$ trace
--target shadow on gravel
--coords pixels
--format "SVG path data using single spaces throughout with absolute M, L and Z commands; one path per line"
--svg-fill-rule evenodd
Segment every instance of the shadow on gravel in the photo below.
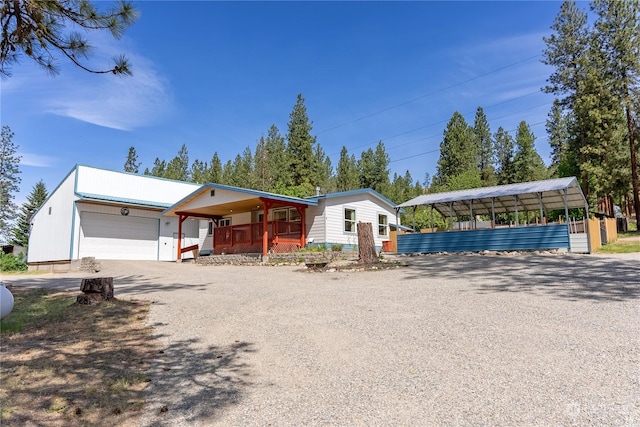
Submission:
M 471 290 L 481 293 L 500 292 L 523 292 L 548 295 L 553 297 L 572 300 L 617 301 L 633 300 L 640 298 L 640 267 L 635 260 L 617 260 L 609 258 L 592 257 L 587 255 L 542 256 L 530 255 L 511 256 L 475 255 L 444 255 L 422 256 L 409 258 L 410 270 L 405 279 L 416 279 L 428 276 L 430 280 L 436 281 L 440 278 L 450 280 L 463 280 L 469 283 Z
M 144 410 L 147 415 L 144 420 L 151 425 L 170 425 L 180 422 L 185 422 L 189 425 L 214 418 L 225 408 L 240 402 L 246 388 L 251 386 L 251 368 L 245 361 L 245 354 L 255 352 L 252 343 L 236 341 L 225 346 L 210 346 L 205 349 L 198 349 L 198 340 L 185 340 L 181 341 L 172 341 L 170 345 L 158 351 L 150 367 L 151 384 L 147 394 L 147 403 Z M 157 341 L 162 336 L 153 336 Z
M 114 280 L 114 292 L 116 297 L 129 294 L 140 296 L 159 291 L 177 291 L 186 289 L 203 291 L 207 289 L 207 284 L 193 284 L 179 283 L 163 284 L 161 279 L 142 275 L 127 275 L 123 276 L 113 276 Z M 7 282 L 14 286 L 29 288 L 39 288 L 58 289 L 68 291 L 72 291 L 77 290 L 79 294 L 82 277 L 66 277 L 36 276 L 24 275 L 10 278 Z M 86 277 L 102 277 L 98 274 L 87 274 Z

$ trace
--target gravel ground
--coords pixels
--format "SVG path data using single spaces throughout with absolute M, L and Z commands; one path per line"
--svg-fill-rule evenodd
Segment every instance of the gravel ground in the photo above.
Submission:
M 227 266 L 201 267 L 191 264 L 144 262 L 103 262 L 100 276 L 114 276 L 117 297 L 154 300 L 149 318 L 162 350 L 154 364 L 146 409 L 139 424 L 143 426 L 308 426 L 575 425 L 640 426 L 640 254 L 628 256 L 544 255 L 498 256 L 465 255 L 405 257 L 408 266 L 392 270 L 309 273 L 298 267 Z M 35 276 L 6 276 L 3 280 L 16 286 L 53 286 L 78 288 L 82 273 Z

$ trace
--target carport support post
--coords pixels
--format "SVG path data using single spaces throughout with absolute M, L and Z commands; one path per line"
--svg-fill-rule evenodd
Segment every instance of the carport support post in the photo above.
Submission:
M 433 204 L 431 204 L 430 219 L 431 232 L 434 232 L 434 227 L 433 212 L 433 208 L 434 210 Z
M 474 225 L 475 222 L 473 218 L 473 207 L 472 200 L 470 200 L 470 221 L 469 226 L 470 230 L 473 230 L 475 228 Z
M 492 196 L 491 200 L 492 218 L 492 224 L 491 228 L 495 228 L 495 212 L 494 199 Z
M 414 231 L 416 231 L 415 222 L 415 215 L 417 207 L 417 205 L 415 206 L 413 206 L 412 223 L 412 224 Z
M 517 195 L 514 196 L 515 204 L 515 225 L 516 227 L 519 226 L 518 209 L 518 200 Z
M 545 225 L 544 222 L 543 217 L 544 219 L 543 213 L 543 209 L 542 194 L 540 191 L 538 194 L 539 203 L 540 217 L 540 223 L 541 225 Z

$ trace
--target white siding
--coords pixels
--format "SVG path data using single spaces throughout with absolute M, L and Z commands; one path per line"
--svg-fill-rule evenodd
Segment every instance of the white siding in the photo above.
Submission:
M 329 244 L 338 243 L 348 245 L 357 245 L 357 232 L 349 233 L 344 231 L 344 209 L 347 208 L 356 210 L 356 223 L 361 222 L 368 222 L 372 224 L 376 246 L 381 247 L 383 241 L 389 240 L 388 231 L 386 236 L 380 236 L 378 233 L 378 215 L 381 214 L 387 215 L 387 223 L 395 223 L 395 212 L 393 208 L 382 202 L 372 195 L 363 193 L 355 196 L 349 196 L 321 199 L 319 204 L 326 204 L 327 226 L 325 242 Z
M 72 225 L 74 221 L 74 202 L 76 198 L 73 191 L 75 180 L 75 171 L 71 172 L 60 184 L 33 217 L 29 241 L 28 262 L 37 262 L 67 260 L 71 259 Z
M 77 171 L 78 177 L 76 191 L 80 193 L 102 195 L 117 198 L 173 204 L 198 189 L 200 185 L 145 176 L 99 169 L 83 166 L 78 166 Z
M 309 206 L 306 210 L 306 218 L 305 216 L 307 230 L 306 231 L 307 239 L 313 239 L 313 243 L 314 245 L 327 242 L 326 236 L 325 219 L 324 213 L 325 214 L 324 204 L 320 204 L 319 206 Z

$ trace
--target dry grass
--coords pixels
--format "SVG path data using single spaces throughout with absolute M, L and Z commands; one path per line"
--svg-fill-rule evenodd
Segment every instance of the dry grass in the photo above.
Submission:
M 116 300 L 95 306 L 75 305 L 75 295 L 38 290 L 22 290 L 14 288 L 15 313 L 32 313 L 17 332 L 4 331 L 0 336 L 0 384 L 1 422 L 3 426 L 45 425 L 50 426 L 94 426 L 135 425 L 144 404 L 144 391 L 150 380 L 146 373 L 154 351 L 150 330 L 144 323 L 149 309 L 149 302 Z M 3 323 L 13 317 L 13 312 Z M 52 317 L 51 311 L 57 311 Z

